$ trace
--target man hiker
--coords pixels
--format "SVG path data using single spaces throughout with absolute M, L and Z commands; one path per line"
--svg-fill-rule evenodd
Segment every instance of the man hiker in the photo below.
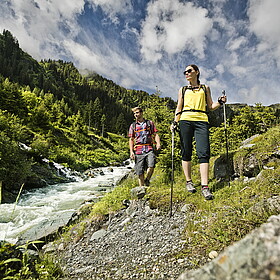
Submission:
M 143 110 L 139 107 L 134 107 L 132 111 L 136 120 L 130 126 L 128 135 L 129 139 L 130 157 L 131 159 L 135 160 L 135 171 L 138 176 L 139 186 L 150 186 L 150 179 L 154 171 L 156 161 L 156 157 L 152 147 L 155 140 L 156 144 L 156 150 L 160 150 L 160 138 L 157 133 L 158 131 L 152 121 L 143 118 Z M 147 167 L 146 179 L 144 174 Z

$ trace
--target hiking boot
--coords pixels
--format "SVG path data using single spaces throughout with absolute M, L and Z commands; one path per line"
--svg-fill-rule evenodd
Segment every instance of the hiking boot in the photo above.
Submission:
M 148 187 L 149 185 L 150 187 L 150 181 L 146 178 L 144 181 L 144 185 Z
M 188 181 L 186 184 L 186 188 L 188 192 L 195 193 L 196 192 L 196 188 L 195 190 L 194 185 L 192 181 Z
M 207 200 L 212 200 L 213 198 L 213 196 L 210 191 L 208 187 L 206 188 L 202 188 L 202 194 L 205 198 Z

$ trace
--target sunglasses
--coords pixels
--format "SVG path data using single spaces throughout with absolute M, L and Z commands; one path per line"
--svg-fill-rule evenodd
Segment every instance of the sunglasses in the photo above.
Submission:
M 193 69 L 189 69 L 183 72 L 185 76 L 187 73 L 191 73 L 193 70 Z

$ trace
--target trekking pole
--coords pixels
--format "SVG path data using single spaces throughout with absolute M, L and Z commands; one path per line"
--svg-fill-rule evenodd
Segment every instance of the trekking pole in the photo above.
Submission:
M 228 178 L 228 185 L 230 188 L 230 184 L 229 167 L 229 158 L 228 147 L 228 143 L 227 126 L 226 109 L 225 103 L 223 103 L 224 122 L 225 139 L 226 141 L 226 163 L 227 161 L 226 167 L 227 165 L 226 169 Z M 222 91 L 223 96 L 225 96 L 225 90 Z
M 175 131 L 173 130 L 175 130 L 173 127 L 172 132 L 172 137 L 171 158 L 171 182 L 170 199 L 170 217 L 172 217 L 173 198 L 173 191 L 174 175 L 174 137 Z

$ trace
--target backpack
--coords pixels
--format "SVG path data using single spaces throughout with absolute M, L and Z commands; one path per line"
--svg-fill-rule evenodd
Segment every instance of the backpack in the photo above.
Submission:
M 151 129 L 151 124 L 150 120 L 144 120 L 146 123 L 146 130 L 150 131 Z M 136 122 L 133 122 L 132 125 L 133 130 L 135 133 L 136 129 Z
M 146 131 L 149 131 L 149 133 L 152 139 L 152 141 L 151 145 L 154 145 L 155 143 L 153 136 L 152 138 L 151 127 L 151 121 L 149 120 L 144 120 L 146 124 Z M 132 128 L 135 133 L 136 131 L 136 122 L 133 122 L 132 124 Z M 141 143 L 140 145 L 142 145 Z M 153 148 L 154 150 L 154 147 Z
M 203 110 L 199 110 L 193 109 L 183 110 L 184 106 L 184 96 L 185 92 L 187 89 L 191 89 L 192 91 L 193 87 L 189 85 L 188 86 L 184 86 L 182 89 L 182 95 L 183 103 L 181 112 L 179 112 L 175 115 L 183 114 L 181 113 L 189 111 L 196 112 L 201 112 L 207 114 L 209 114 L 208 110 L 207 112 L 207 107 L 205 111 Z M 206 103 L 207 105 L 207 98 L 206 87 L 203 83 L 202 85 L 200 85 L 202 89 L 203 89 L 205 94 Z

